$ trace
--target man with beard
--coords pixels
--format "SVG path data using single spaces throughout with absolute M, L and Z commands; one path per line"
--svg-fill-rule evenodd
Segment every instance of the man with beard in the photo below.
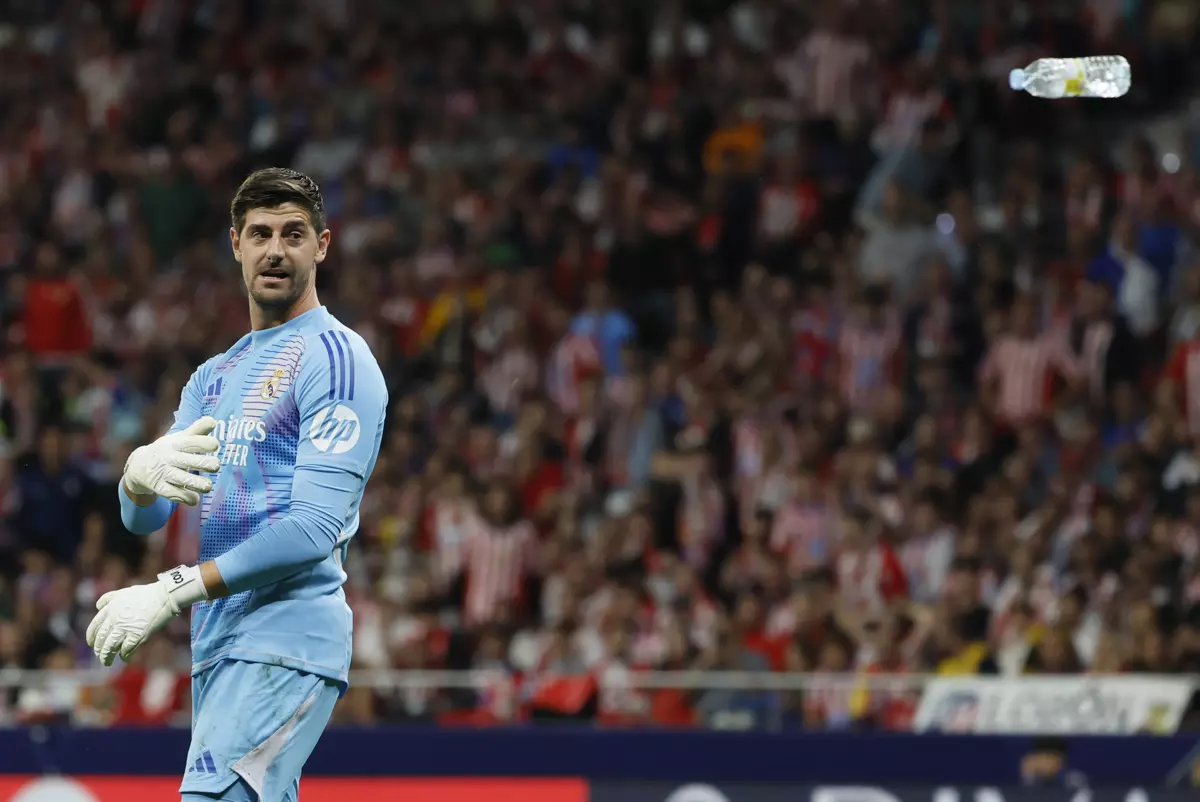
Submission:
M 348 682 L 353 620 L 343 592 L 343 560 L 359 524 L 359 504 L 380 447 L 388 397 L 383 376 L 366 343 L 318 303 L 315 270 L 325 259 L 330 240 L 320 190 L 309 177 L 288 169 L 270 168 L 254 172 L 242 184 L 231 204 L 231 245 L 248 292 L 251 330 L 228 350 L 201 364 L 184 387 L 173 425 L 162 438 L 132 452 L 118 489 L 124 525 L 133 533 L 148 534 L 161 528 L 180 503 L 201 508 L 200 563 L 166 570 L 154 583 L 129 587 L 102 595 L 86 639 L 106 666 L 118 656 L 127 661 L 150 635 L 191 607 L 193 728 L 181 791 L 184 801 L 297 800 L 300 773 Z

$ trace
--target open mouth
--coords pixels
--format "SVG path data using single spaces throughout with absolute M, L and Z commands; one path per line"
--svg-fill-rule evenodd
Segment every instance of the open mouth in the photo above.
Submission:
M 270 279 L 277 279 L 279 280 L 288 278 L 288 273 L 282 269 L 274 269 L 269 269 L 260 274 L 262 277 Z

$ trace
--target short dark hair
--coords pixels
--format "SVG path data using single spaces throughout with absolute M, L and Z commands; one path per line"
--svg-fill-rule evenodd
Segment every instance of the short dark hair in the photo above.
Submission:
M 233 228 L 240 233 L 244 225 L 247 213 L 254 208 L 274 209 L 289 204 L 294 204 L 302 208 L 310 217 L 313 227 L 319 233 L 326 229 L 326 220 L 323 200 L 319 187 L 309 176 L 289 168 L 271 167 L 257 170 L 249 175 L 239 187 L 231 203 L 230 211 Z

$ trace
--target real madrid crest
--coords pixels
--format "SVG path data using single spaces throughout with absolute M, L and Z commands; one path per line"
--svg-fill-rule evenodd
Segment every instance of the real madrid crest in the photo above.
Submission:
M 274 371 L 271 377 L 267 378 L 262 385 L 260 392 L 261 399 L 265 401 L 271 401 L 277 398 L 283 390 L 282 384 L 287 374 L 286 370 L 279 368 Z

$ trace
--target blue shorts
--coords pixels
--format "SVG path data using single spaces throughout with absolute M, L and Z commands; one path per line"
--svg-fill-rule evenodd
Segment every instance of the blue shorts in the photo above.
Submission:
M 223 660 L 192 679 L 192 738 L 180 791 L 186 802 L 221 800 L 225 802 L 297 802 L 301 771 L 331 717 L 340 690 L 332 680 L 288 668 L 261 663 Z

